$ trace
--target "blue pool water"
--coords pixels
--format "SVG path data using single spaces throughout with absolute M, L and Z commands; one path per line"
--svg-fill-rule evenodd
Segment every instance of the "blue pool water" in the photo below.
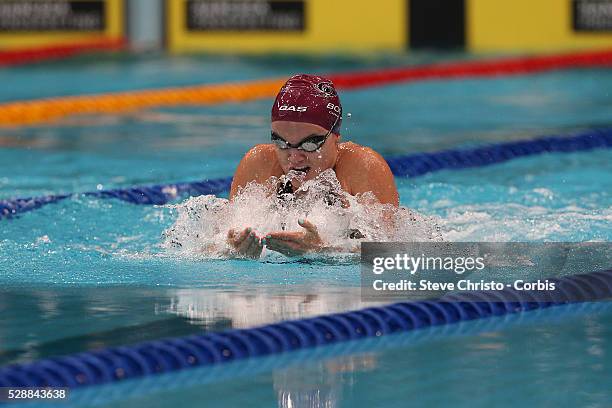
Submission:
M 306 263 L 275 259 L 262 261 L 208 260 L 179 257 L 160 246 L 162 232 L 174 223 L 177 211 L 168 207 L 136 206 L 123 202 L 78 196 L 0 223 L 0 366 L 97 348 L 234 327 L 245 328 L 282 320 L 366 307 L 359 293 L 359 266 L 349 259 L 321 260 Z M 317 359 L 290 357 L 281 364 L 193 375 L 203 381 L 135 384 L 142 391 L 120 400 L 111 398 L 118 388 L 75 398 L 74 406 L 89 406 L 93 397 L 102 406 L 192 406 L 205 400 L 208 406 L 291 406 L 311 406 L 317 398 L 321 406 L 436 406 L 454 404 L 459 406 L 524 405 L 610 406 L 612 397 L 607 381 L 612 373 L 612 312 L 602 306 L 558 317 L 546 316 L 508 326 L 502 325 L 447 336 L 443 329 L 420 341 L 409 336 L 404 341 L 329 354 Z M 55 125 L 0 129 L 0 199 L 229 176 L 250 145 L 267 142 L 270 100 L 208 107 L 162 108 L 135 114 L 69 118 Z M 343 107 L 352 115 L 343 125 L 343 138 L 371 146 L 387 157 L 574 132 L 612 125 L 612 70 L 588 69 L 514 77 L 401 84 L 342 92 Z M 434 218 L 448 241 L 610 241 L 612 237 L 612 159 L 610 149 L 585 152 L 540 155 L 483 168 L 439 172 L 412 179 L 396 179 L 402 205 Z M 420 63 L 458 57 L 419 55 L 412 57 L 374 57 L 367 59 L 285 59 L 186 57 L 174 60 L 155 56 L 94 61 L 85 59 L 0 71 L 0 80 L 10 85 L 0 96 L 5 101 L 47 96 L 136 89 L 282 76 L 302 71 L 330 72 Z

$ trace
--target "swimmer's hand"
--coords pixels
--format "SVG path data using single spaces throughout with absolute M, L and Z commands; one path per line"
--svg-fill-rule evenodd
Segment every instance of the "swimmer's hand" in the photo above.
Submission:
M 229 230 L 227 237 L 227 242 L 237 253 L 240 256 L 257 259 L 260 257 L 263 247 L 261 240 L 252 230 L 251 228 L 247 228 L 238 234 L 234 229 Z
M 270 233 L 265 237 L 263 241 L 267 248 L 290 257 L 303 255 L 310 252 L 317 252 L 323 249 L 323 242 L 318 234 L 317 227 L 307 220 L 299 219 L 298 224 L 306 230 L 302 232 L 276 232 Z

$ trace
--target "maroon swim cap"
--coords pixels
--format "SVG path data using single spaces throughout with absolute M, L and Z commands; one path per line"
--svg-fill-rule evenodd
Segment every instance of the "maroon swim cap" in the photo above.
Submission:
M 328 79 L 319 76 L 300 74 L 291 77 L 280 90 L 272 107 L 271 116 L 271 121 L 287 121 L 311 123 L 318 125 L 339 135 L 342 119 L 342 108 L 339 97 L 332 82 Z

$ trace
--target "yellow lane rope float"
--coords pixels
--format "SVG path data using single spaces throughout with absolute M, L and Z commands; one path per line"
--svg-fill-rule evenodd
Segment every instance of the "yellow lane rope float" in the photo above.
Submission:
M 230 102 L 243 102 L 263 98 L 273 98 L 284 83 L 285 79 L 267 79 L 244 82 L 238 82 L 154 90 L 130 91 L 109 94 L 62 97 L 0 104 L 0 126 L 12 126 L 35 125 L 54 121 L 66 116 L 77 114 L 113 114 L 127 113 L 137 110 L 165 106 L 190 105 L 206 105 Z M 550 55 L 441 63 L 369 71 L 332 74 L 328 76 L 340 89 L 350 89 L 409 81 L 468 78 L 537 73 L 560 69 L 602 67 L 612 67 L 612 50 L 604 49 L 595 51 Z
M 284 83 L 284 79 L 269 79 L 256 81 L 205 85 L 200 86 L 124 92 L 99 95 L 84 95 L 52 98 L 46 99 L 6 103 L 0 104 L 0 126 L 16 126 L 33 125 L 55 121 L 63 117 L 76 114 L 101 114 L 124 113 L 142 109 L 164 106 L 217 104 L 227 102 L 242 102 L 269 97 L 273 97 Z

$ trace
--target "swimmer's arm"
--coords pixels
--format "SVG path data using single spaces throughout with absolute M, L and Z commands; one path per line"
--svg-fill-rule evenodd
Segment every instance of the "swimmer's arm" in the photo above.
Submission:
M 257 145 L 247 152 L 240 162 L 235 172 L 230 190 L 229 199 L 232 200 L 237 194 L 239 190 L 244 187 L 250 182 L 255 182 L 263 185 L 273 174 L 274 165 L 278 165 L 273 146 L 269 145 Z
M 251 228 L 247 228 L 242 231 L 229 230 L 227 237 L 227 242 L 230 248 L 227 248 L 223 255 L 230 257 L 242 257 L 258 259 L 262 253 L 263 247 L 261 240 Z
M 389 166 L 383 157 L 372 149 L 360 146 L 351 150 L 343 167 L 349 170 L 347 177 L 350 194 L 354 195 L 363 205 L 376 204 L 371 200 L 372 194 L 375 200 L 382 204 L 389 204 L 395 208 L 388 208 L 383 211 L 381 222 L 389 231 L 395 230 L 395 210 L 399 205 L 399 196 L 393 175 Z
M 399 197 L 394 177 L 386 161 L 380 154 L 369 148 L 361 148 L 354 151 L 347 161 L 347 167 L 353 169 L 348 176 L 351 194 L 356 195 L 371 192 L 381 204 L 391 204 L 397 208 L 399 205 Z
M 275 233 L 272 233 L 265 238 L 266 248 L 283 254 L 290 257 L 303 255 L 309 253 L 329 254 L 334 253 L 360 253 L 361 249 L 360 244 L 354 245 L 350 247 L 335 246 L 322 244 L 319 246 L 312 248 L 302 248 L 297 244 L 298 240 L 293 241 L 288 241 L 287 238 L 283 238 L 276 236 L 274 236 L 283 232 L 279 232 Z
M 359 243 L 350 248 L 329 245 L 325 243 L 319 235 L 317 227 L 308 220 L 301 219 L 297 221 L 304 231 L 287 232 L 283 231 L 273 232 L 268 234 L 263 241 L 267 248 L 290 257 L 299 256 L 309 253 L 332 253 L 336 252 L 343 253 L 357 253 L 361 250 Z

